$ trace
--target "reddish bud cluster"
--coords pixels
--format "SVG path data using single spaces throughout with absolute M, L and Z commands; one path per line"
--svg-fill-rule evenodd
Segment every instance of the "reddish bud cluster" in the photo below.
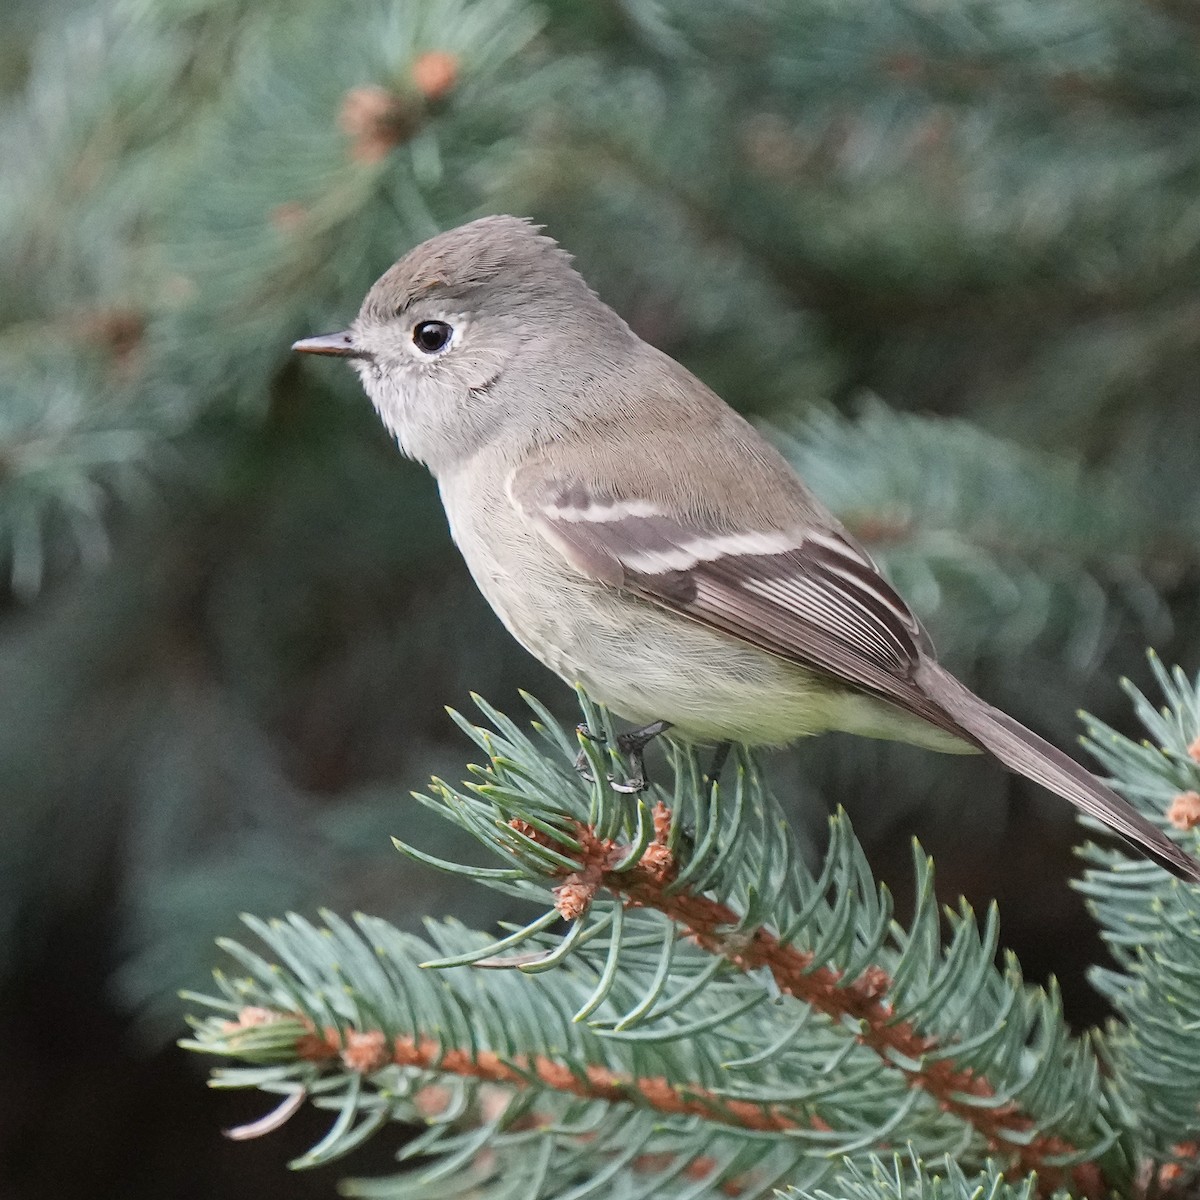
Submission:
M 379 1030 L 351 1031 L 347 1033 L 341 1055 L 342 1061 L 347 1068 L 362 1074 L 369 1074 L 379 1070 L 388 1064 L 390 1058 L 386 1036 Z
M 457 85 L 460 67 L 459 58 L 455 55 L 445 51 L 434 50 L 421 53 L 412 64 L 411 75 L 414 85 L 427 101 L 434 102 L 441 100 Z
M 131 308 L 109 308 L 86 313 L 77 320 L 77 332 L 82 339 L 107 351 L 118 368 L 127 369 L 135 364 L 136 356 L 143 343 L 147 322 L 144 314 Z
M 1171 1148 L 1179 1161 L 1168 1163 L 1160 1167 L 1157 1172 L 1157 1183 L 1162 1190 L 1168 1191 L 1194 1169 L 1194 1164 L 1183 1160 L 1195 1160 L 1200 1153 L 1200 1144 L 1191 1141 L 1178 1144 Z
M 509 827 L 525 838 L 542 846 L 547 846 L 551 845 L 551 839 L 543 832 L 528 822 L 520 818 L 513 818 L 508 823 Z
M 1189 830 L 1200 824 L 1200 793 L 1193 791 L 1187 791 L 1178 794 L 1174 797 L 1167 811 L 1167 819 L 1174 828 L 1182 830 Z
M 435 50 L 422 53 L 413 61 L 410 73 L 413 91 L 404 87 L 399 91 L 377 85 L 365 85 L 353 88 L 345 93 L 338 115 L 338 126 L 351 140 L 350 154 L 355 161 L 368 164 L 380 162 L 395 148 L 411 139 L 418 130 L 425 115 L 425 105 L 443 100 L 458 84 L 460 66 L 458 57 L 448 52 Z
M 235 1033 L 241 1030 L 276 1022 L 284 1019 L 284 1015 L 274 1010 L 256 1006 L 247 1006 L 240 1010 L 236 1019 L 224 1022 L 222 1027 L 225 1032 Z
M 351 140 L 351 158 L 362 163 L 376 163 L 385 158 L 390 151 L 410 138 L 417 128 L 418 114 L 402 97 L 387 88 L 372 85 L 353 88 L 345 94 L 338 116 L 338 126 Z
M 622 855 L 621 849 L 612 839 L 600 839 L 590 827 L 579 825 L 577 833 L 582 843 L 580 855 L 581 865 L 579 870 L 566 876 L 563 883 L 553 889 L 556 907 L 565 920 L 575 920 L 584 915 L 602 884 L 606 874 Z

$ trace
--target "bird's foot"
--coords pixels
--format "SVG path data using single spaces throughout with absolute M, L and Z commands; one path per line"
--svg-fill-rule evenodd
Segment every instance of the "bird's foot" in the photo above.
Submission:
M 639 793 L 647 789 L 649 783 L 645 768 L 644 753 L 650 742 L 671 728 L 671 722 L 659 720 L 633 730 L 622 733 L 617 738 L 617 749 L 629 758 L 634 773 L 621 785 L 610 780 L 614 790 L 630 794 Z
M 628 778 L 619 782 L 612 776 L 608 777 L 608 783 L 614 791 L 624 794 L 637 794 L 647 789 L 649 784 L 645 768 L 644 752 L 648 744 L 671 727 L 670 722 L 660 720 L 620 734 L 616 737 L 616 747 L 619 752 L 629 758 L 632 772 Z M 595 780 L 589 769 L 586 752 L 582 747 L 575 760 L 574 767 L 586 782 L 591 783 Z M 606 740 L 604 734 L 593 733 L 584 723 L 577 726 L 577 733 L 586 740 L 602 742 Z

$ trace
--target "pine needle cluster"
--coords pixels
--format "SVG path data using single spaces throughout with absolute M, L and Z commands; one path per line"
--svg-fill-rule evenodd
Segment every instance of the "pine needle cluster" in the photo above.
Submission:
M 1000 953 L 996 907 L 979 919 L 966 905 L 939 912 L 929 859 L 914 845 L 917 906 L 910 921 L 897 922 L 888 890 L 876 884 L 844 813 L 834 816 L 824 860 L 810 868 L 751 755 L 742 751 L 724 783 L 706 777 L 694 751 L 671 747 L 670 781 L 632 802 L 607 779 L 626 765 L 592 736 L 573 741 L 532 697 L 536 719 L 529 733 L 479 699 L 487 727 L 459 722 L 488 757 L 463 788 L 440 782 L 418 799 L 485 845 L 500 865 L 481 868 L 438 859 L 398 840 L 402 854 L 536 907 L 536 916 L 497 937 L 432 920 L 423 939 L 369 916 L 246 920 L 269 955 L 226 940 L 238 973 L 218 976 L 219 995 L 193 998 L 214 1010 L 186 1045 L 238 1061 L 214 1076 L 219 1087 L 256 1087 L 285 1097 L 274 1115 L 246 1133 L 264 1133 L 307 1099 L 336 1113 L 326 1137 L 295 1165 L 317 1165 L 349 1152 L 392 1120 L 424 1127 L 398 1154 L 409 1167 L 389 1181 L 351 1182 L 348 1195 L 403 1197 L 763 1196 L 788 1187 L 803 1195 L 1008 1195 L 1141 1196 L 1191 1179 L 1199 1097 L 1200 898 L 1156 865 L 1089 844 L 1085 891 L 1119 963 L 1095 976 L 1120 1016 L 1106 1029 L 1073 1034 L 1054 990 L 1028 985 L 1012 955 Z M 1174 799 L 1200 782 L 1200 685 L 1152 660 L 1168 702 L 1160 712 L 1134 694 L 1151 741 L 1138 745 L 1092 720 L 1092 743 L 1127 794 L 1164 826 L 1186 832 L 1200 817 Z M 588 728 L 612 732 L 605 715 L 581 696 Z M 581 747 L 593 779 L 585 783 L 574 762 Z

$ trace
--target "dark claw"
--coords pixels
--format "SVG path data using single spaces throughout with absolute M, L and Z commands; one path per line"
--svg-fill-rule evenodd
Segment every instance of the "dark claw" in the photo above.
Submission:
M 649 785 L 644 762 L 644 752 L 649 743 L 672 727 L 670 722 L 659 720 L 617 736 L 617 749 L 629 758 L 634 772 L 623 784 L 612 783 L 614 790 L 624 794 L 637 794 L 647 789 Z
M 607 782 L 613 791 L 620 794 L 638 794 L 646 790 L 649 785 L 645 775 L 644 769 L 640 769 L 636 775 L 619 784 L 613 776 L 608 776 Z
M 630 759 L 633 773 L 627 780 L 619 783 L 612 777 L 608 777 L 609 787 L 621 794 L 636 794 L 645 790 L 649 785 L 646 774 L 643 754 L 646 747 L 652 740 L 670 728 L 670 721 L 656 721 L 647 725 L 618 735 L 616 742 L 617 750 Z M 588 767 L 587 757 L 582 747 L 574 762 L 575 769 L 588 784 L 595 781 Z M 593 733 L 584 723 L 577 726 L 577 733 L 586 740 L 604 742 L 607 738 L 602 734 Z

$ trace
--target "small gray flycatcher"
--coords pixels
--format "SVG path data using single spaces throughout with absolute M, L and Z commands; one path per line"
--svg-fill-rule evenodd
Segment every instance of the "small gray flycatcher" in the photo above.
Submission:
M 536 658 L 624 718 L 701 743 L 782 744 L 834 729 L 952 752 L 988 751 L 1004 765 L 1055 792 L 1134 842 L 1185 879 L 1200 880 L 1200 864 L 1073 759 L 972 693 L 939 665 L 927 632 L 864 551 L 758 432 L 680 364 L 645 342 L 589 288 L 558 244 L 523 219 L 494 215 L 436 236 L 412 250 L 375 282 L 349 331 L 298 341 L 294 350 L 350 358 L 372 402 L 404 453 L 426 464 L 437 479 L 452 533 L 479 588 L 508 629 Z

